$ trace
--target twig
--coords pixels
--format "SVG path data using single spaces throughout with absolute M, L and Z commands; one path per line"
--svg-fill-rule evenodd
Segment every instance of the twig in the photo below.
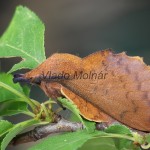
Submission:
M 16 136 L 11 142 L 10 145 L 16 145 L 24 143 L 33 142 L 31 141 L 36 141 L 45 137 L 52 134 L 66 132 L 73 132 L 80 129 L 83 129 L 83 125 L 81 123 L 73 122 L 68 121 L 63 118 L 58 118 L 60 119 L 56 118 L 59 119 L 55 121 L 58 123 L 52 123 L 50 124 L 37 127 L 32 130 Z
M 51 123 L 47 125 L 43 125 L 35 128 L 32 130 L 16 136 L 10 143 L 10 145 L 16 145 L 31 142 L 36 141 L 45 137 L 49 135 L 56 134 L 56 133 L 69 132 L 73 132 L 77 130 L 83 129 L 84 128 L 82 123 L 72 122 L 64 119 L 57 115 L 55 115 L 54 119 L 54 123 Z M 100 123 L 96 124 L 96 129 L 99 130 L 103 130 L 108 127 L 108 124 L 106 123 Z M 146 133 L 144 132 L 132 129 L 133 132 L 136 132 L 144 136 Z

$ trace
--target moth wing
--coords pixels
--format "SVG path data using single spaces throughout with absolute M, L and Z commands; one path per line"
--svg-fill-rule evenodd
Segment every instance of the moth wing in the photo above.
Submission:
M 96 78 L 91 79 L 91 77 L 86 79 L 82 77 L 80 80 L 76 78 L 74 80 L 66 81 L 64 84 L 67 88 L 72 90 L 75 93 L 87 101 L 91 103 L 107 114 L 119 121 L 133 128 L 145 131 L 150 131 L 150 67 L 146 65 L 140 57 L 128 57 L 125 53 L 115 54 L 108 50 L 104 51 L 97 52 L 92 54 L 82 59 L 82 69 L 84 73 L 89 73 L 91 71 L 97 74 L 103 73 L 102 74 L 108 73 L 105 79 L 104 78 L 100 79 Z
M 71 101 L 76 105 L 79 110 L 81 115 L 88 120 L 98 122 L 107 122 L 111 123 L 113 120 L 112 118 L 101 111 L 99 110 L 101 109 L 99 109 L 90 103 L 74 93 L 70 90 L 62 86 L 61 89 L 62 96 L 63 94 L 67 99 Z

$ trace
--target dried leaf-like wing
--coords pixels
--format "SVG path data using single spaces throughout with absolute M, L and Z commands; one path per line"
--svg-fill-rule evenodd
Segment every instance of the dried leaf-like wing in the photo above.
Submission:
M 50 57 L 43 63 L 35 69 L 25 74 L 23 77 L 33 83 L 39 78 L 41 82 L 40 86 L 49 97 L 57 97 L 62 94 L 67 97 L 71 100 L 77 105 L 80 110 L 81 114 L 86 118 L 90 120 L 99 121 L 105 120 L 102 114 L 102 119 L 99 119 L 99 117 L 95 117 L 96 113 L 101 115 L 102 113 L 105 116 L 109 116 L 133 128 L 144 131 L 150 131 L 150 67 L 146 65 L 140 57 L 131 57 L 127 56 L 124 52 L 119 54 L 115 54 L 110 50 L 105 50 L 96 52 L 82 59 L 76 56 L 69 54 L 55 54 Z M 56 78 L 54 79 L 48 77 L 52 74 L 47 74 L 48 72 L 55 73 L 56 76 L 61 72 L 70 74 L 68 79 L 63 78 L 59 79 Z M 57 84 L 63 88 L 58 87 Z M 86 107 L 87 103 L 89 107 Z M 86 109 L 88 109 L 88 114 Z M 85 106 L 84 108 L 80 107 Z
M 99 109 L 87 101 L 83 99 L 74 93 L 72 92 L 68 89 L 64 87 L 62 87 L 61 90 L 62 95 L 64 95 L 64 96 L 75 104 L 79 110 L 81 115 L 88 120 L 98 122 L 109 122 L 113 121 L 113 119 L 101 111 L 99 110 L 101 109 Z
M 109 51 L 103 51 L 97 52 L 86 57 L 82 59 L 83 73 L 89 73 L 92 71 L 98 75 L 102 74 L 106 78 L 97 78 L 99 77 L 93 79 L 89 77 L 90 78 L 84 79 L 83 75 L 79 82 L 77 79 L 73 80 L 69 80 L 63 83 L 67 86 L 66 87 L 70 89 L 84 99 L 93 104 L 103 111 L 117 120 L 133 128 L 146 131 L 150 131 L 150 72 L 150 67 L 145 65 L 140 57 L 128 57 L 125 53 L 115 54 L 108 50 Z

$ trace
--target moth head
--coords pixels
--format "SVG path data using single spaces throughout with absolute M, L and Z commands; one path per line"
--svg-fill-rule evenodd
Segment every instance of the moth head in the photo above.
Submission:
M 56 53 L 51 56 L 46 60 L 34 69 L 24 74 L 15 74 L 14 77 L 13 81 L 16 83 L 17 82 L 23 82 L 32 84 L 36 84 L 40 85 L 41 83 L 41 81 L 49 81 L 47 82 L 53 81 L 57 81 L 61 78 L 57 78 L 58 75 L 62 73 L 66 73 L 70 75 L 74 74 L 74 70 L 77 71 L 78 71 L 80 67 L 81 58 L 78 57 L 70 54 L 58 54 Z M 63 79 L 62 77 L 61 79 Z
M 31 84 L 38 84 L 38 86 L 41 82 L 40 79 L 35 77 L 29 76 L 28 76 L 25 74 L 14 74 L 13 82 L 15 83 L 20 82 Z

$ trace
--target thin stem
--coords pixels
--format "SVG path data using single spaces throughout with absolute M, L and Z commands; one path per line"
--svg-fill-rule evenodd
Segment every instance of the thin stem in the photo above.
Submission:
M 33 119 L 35 116 L 35 114 L 29 111 L 23 111 L 25 112 L 21 112 L 24 114 L 32 117 Z
M 29 127 L 34 126 L 32 125 L 37 125 L 41 122 L 40 121 L 35 119 L 32 119 L 19 123 L 12 127 L 10 131 L 7 135 L 3 140 L 3 142 L 4 142 L 6 143 L 1 146 L 3 150 L 4 149 L 6 148 L 6 147 L 12 139 L 14 137 L 19 133 Z M 17 132 L 16 130 L 17 128 Z
M 41 105 L 46 115 L 46 117 L 50 122 L 51 119 L 49 115 L 48 111 L 44 104 L 42 103 Z
M 35 105 L 39 107 L 41 104 L 37 101 L 33 99 L 30 99 Z
M 57 102 L 53 101 L 48 100 L 44 102 L 45 105 L 50 104 L 56 103 Z
M 57 114 L 61 111 L 64 110 L 60 107 L 56 110 L 55 111 L 56 115 Z
M 112 134 L 108 133 L 110 134 L 104 135 L 101 136 L 100 134 L 100 137 L 104 137 L 115 138 L 120 138 L 127 139 L 133 141 L 134 141 L 134 138 L 126 135 L 116 134 Z
M 144 145 L 141 145 L 142 150 L 143 149 L 149 149 L 150 147 L 150 143 L 146 145 L 142 144 Z
M 33 110 L 37 109 L 36 108 L 36 105 L 27 97 L 21 93 L 9 86 L 4 83 L 0 82 L 0 86 L 6 89 L 20 97 L 24 99 L 24 101 L 28 103 L 32 109 Z
M 41 117 L 43 111 L 43 107 L 41 107 L 40 111 L 36 116 L 36 117 L 38 120 L 42 118 Z
M 55 123 L 44 125 L 37 127 L 36 128 L 32 130 L 16 136 L 11 142 L 10 144 L 12 145 L 16 145 L 24 143 L 36 141 L 45 137 L 49 135 L 51 135 L 55 133 L 70 132 L 72 132 L 83 129 L 83 127 L 82 123 L 72 122 L 66 120 L 62 118 L 61 119 L 59 118 L 57 123 Z

